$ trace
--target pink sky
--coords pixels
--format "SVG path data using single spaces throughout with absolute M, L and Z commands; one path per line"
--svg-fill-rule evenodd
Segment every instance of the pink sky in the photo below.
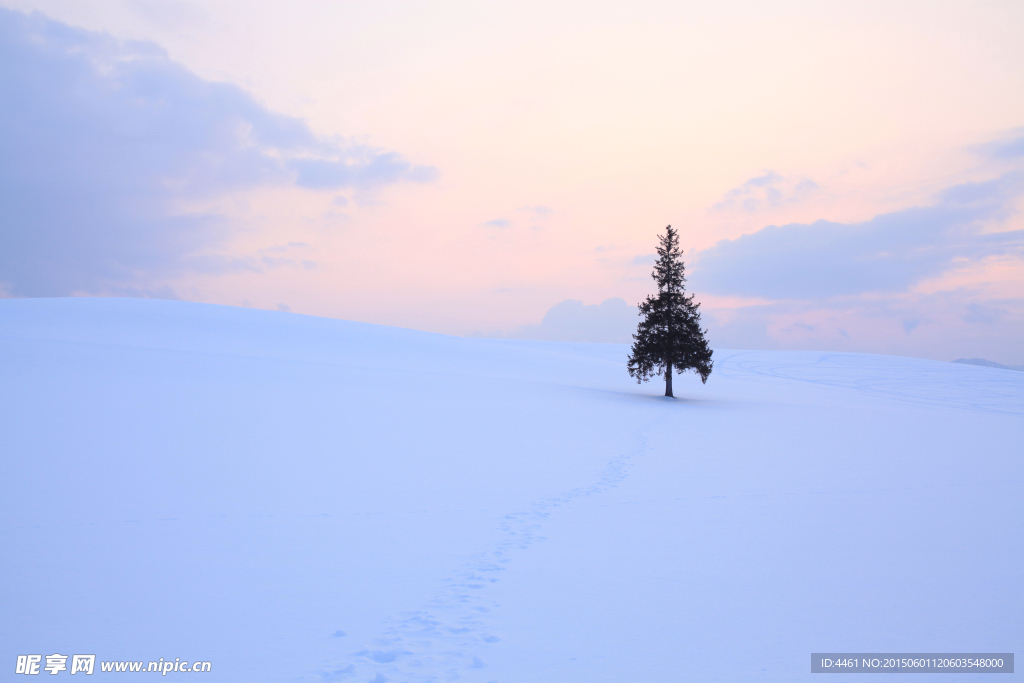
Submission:
M 680 229 L 688 261 L 718 242 L 756 233 L 767 226 L 820 221 L 855 224 L 913 207 L 937 207 L 946 188 L 1010 177 L 1024 168 L 1024 156 L 993 152 L 1024 136 L 1024 5 L 1019 2 L 738 3 L 448 2 L 121 2 L 4 0 L 0 4 L 127 40 L 152 41 L 201 79 L 236 84 L 269 111 L 304 120 L 316 135 L 395 152 L 412 163 L 437 169 L 434 180 L 320 190 L 285 182 L 234 187 L 208 196 L 169 196 L 175 212 L 214 212 L 231 226 L 224 239 L 204 245 L 205 253 L 262 264 L 258 270 L 206 273 L 194 269 L 147 276 L 146 285 L 189 300 L 260 307 L 458 334 L 507 334 L 539 322 L 549 308 L 569 298 L 593 305 L 617 296 L 633 304 L 653 290 L 644 256 L 653 253 L 656 235 L 669 222 Z M 703 305 L 713 346 L 842 349 L 940 358 L 983 356 L 1003 363 L 1024 364 L 1024 263 L 1020 238 L 995 249 L 948 248 L 946 260 L 899 285 L 824 296 L 812 290 L 775 298 L 750 290 L 701 291 L 696 271 L 691 287 Z M 1011 188 L 1000 194 L 999 206 L 972 222 L 974 233 L 1021 231 L 1021 193 Z M 117 294 L 114 287 L 76 290 L 82 294 Z

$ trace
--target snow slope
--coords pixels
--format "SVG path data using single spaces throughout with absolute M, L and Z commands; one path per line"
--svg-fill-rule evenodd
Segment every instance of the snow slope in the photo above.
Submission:
M 1024 652 L 1024 498 L 1021 494 L 1024 426 L 1024 374 L 959 364 L 845 353 L 715 351 L 715 370 L 705 387 L 692 374 L 679 379 L 675 401 L 661 397 L 662 384 L 637 385 L 625 374 L 625 346 L 469 339 L 289 314 L 188 303 L 129 299 L 0 300 L 0 426 L 4 490 L 0 503 L 0 680 L 12 680 L 16 654 L 95 653 L 99 660 L 211 660 L 210 681 L 324 681 L 615 682 L 832 680 L 835 675 L 809 674 L 811 651 Z M 96 671 L 102 681 L 136 678 Z

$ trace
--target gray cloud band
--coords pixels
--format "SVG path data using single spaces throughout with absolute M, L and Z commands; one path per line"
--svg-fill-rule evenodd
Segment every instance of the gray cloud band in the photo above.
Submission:
M 363 190 L 401 181 L 429 181 L 437 175 L 436 169 L 413 165 L 397 153 L 315 136 L 303 121 L 269 111 L 237 86 L 206 81 L 170 59 L 162 49 L 150 43 L 120 42 L 107 35 L 70 27 L 37 13 L 30 15 L 0 9 L 0 89 L 6 102 L 0 109 L 0 281 L 12 295 L 47 296 L 145 287 L 151 278 L 186 271 L 232 270 L 242 266 L 229 259 L 195 258 L 196 251 L 221 244 L 231 229 L 223 217 L 207 214 L 180 214 L 175 207 L 180 201 L 200 199 L 235 189 L 269 184 L 292 185 L 315 189 L 355 188 Z
M 933 206 L 912 208 L 881 215 L 863 223 L 845 224 L 821 220 L 814 223 L 764 227 L 761 231 L 731 240 L 725 240 L 695 255 L 691 278 L 693 289 L 723 295 L 750 296 L 771 299 L 816 299 L 873 292 L 903 292 L 921 280 L 950 270 L 958 259 L 976 260 L 991 255 L 1024 253 L 1024 230 L 982 233 L 983 225 L 1003 220 L 1012 212 L 1012 203 L 1024 190 L 1024 172 L 1014 171 L 985 182 L 958 185 L 941 192 Z

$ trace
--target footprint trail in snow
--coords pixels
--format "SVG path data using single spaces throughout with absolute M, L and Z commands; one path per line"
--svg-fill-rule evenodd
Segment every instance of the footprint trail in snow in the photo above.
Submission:
M 649 425 L 641 429 L 636 436 L 637 448 L 611 459 L 598 482 L 574 489 L 562 495 L 537 501 L 525 511 L 510 513 L 500 519 L 500 540 L 495 547 L 473 557 L 444 581 L 444 586 L 437 596 L 416 610 L 397 614 L 387 620 L 381 634 L 370 646 L 357 650 L 333 666 L 325 667 L 306 680 L 324 683 L 338 681 L 424 683 L 438 681 L 469 680 L 486 682 L 495 680 L 486 673 L 487 648 L 501 639 L 488 628 L 488 614 L 501 606 L 487 595 L 487 588 L 497 582 L 510 565 L 517 551 L 524 551 L 545 538 L 539 534 L 546 521 L 559 509 L 580 498 L 600 494 L 617 486 L 627 475 L 631 462 L 646 451 L 646 431 Z

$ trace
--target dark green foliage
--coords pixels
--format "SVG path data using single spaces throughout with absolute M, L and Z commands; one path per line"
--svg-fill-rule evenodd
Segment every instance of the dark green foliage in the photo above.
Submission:
M 652 276 L 658 286 L 657 297 L 648 296 L 639 306 L 639 312 L 643 319 L 638 326 L 628 363 L 628 372 L 641 383 L 659 375 L 666 377 L 666 396 L 672 396 L 672 373 L 693 369 L 705 383 L 713 368 L 712 354 L 700 325 L 699 303 L 694 303 L 692 295 L 687 297 L 684 287 L 684 268 L 678 243 L 678 233 L 669 225 L 664 236 L 659 236 L 658 258 Z

